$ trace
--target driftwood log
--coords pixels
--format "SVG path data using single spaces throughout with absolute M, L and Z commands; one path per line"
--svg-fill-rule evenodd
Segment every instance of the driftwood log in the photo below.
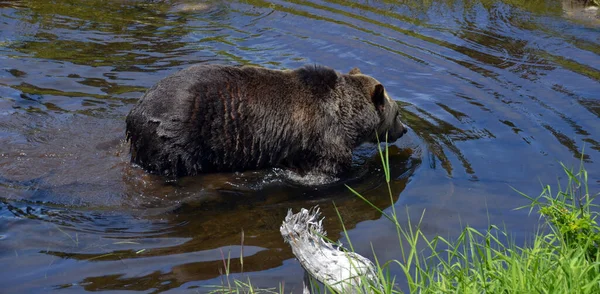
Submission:
M 335 245 L 323 239 L 326 234 L 322 225 L 323 218 L 319 219 L 321 210 L 317 207 L 313 207 L 309 210 L 303 208 L 300 212 L 293 214 L 290 208 L 280 229 L 283 238 L 291 247 L 294 254 L 305 271 L 304 284 L 304 293 L 311 293 L 311 286 L 309 276 L 317 280 L 338 293 L 372 293 L 371 289 L 381 289 L 381 285 L 378 280 L 375 267 L 370 260 L 360 255 L 345 249 L 339 245 Z

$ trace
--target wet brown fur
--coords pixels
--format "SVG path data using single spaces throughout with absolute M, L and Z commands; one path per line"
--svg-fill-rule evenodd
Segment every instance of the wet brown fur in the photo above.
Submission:
M 225 172 L 277 167 L 290 168 L 300 173 L 315 172 L 331 175 L 339 175 L 350 167 L 353 149 L 365 141 L 374 141 L 376 133 L 383 136 L 387 130 L 390 140 L 395 140 L 407 131 L 400 121 L 397 104 L 388 99 L 383 86 L 376 80 L 354 69 L 348 74 L 341 74 L 329 68 L 318 66 L 308 66 L 293 70 L 280 71 L 248 66 L 194 65 L 161 80 L 144 95 L 127 116 L 126 135 L 131 144 L 131 161 L 141 166 L 149 172 L 170 176 L 184 176 L 207 172 Z

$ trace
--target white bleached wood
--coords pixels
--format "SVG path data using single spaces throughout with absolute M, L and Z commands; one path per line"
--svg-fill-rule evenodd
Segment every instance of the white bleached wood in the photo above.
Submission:
M 290 208 L 280 229 L 283 238 L 291 247 L 294 254 L 307 273 L 320 282 L 340 293 L 354 293 L 368 291 L 370 286 L 381 288 L 377 278 L 374 265 L 370 260 L 356 253 L 347 251 L 339 245 L 335 246 L 321 237 L 326 235 L 322 225 L 323 218 L 319 219 L 321 211 L 317 206 L 309 210 L 303 208 L 300 212 L 293 214 Z M 308 279 L 304 279 L 304 293 L 310 293 L 310 286 L 306 284 Z

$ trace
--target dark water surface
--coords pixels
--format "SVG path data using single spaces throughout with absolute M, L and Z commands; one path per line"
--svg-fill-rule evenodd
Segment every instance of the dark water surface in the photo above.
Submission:
M 279 170 L 197 176 L 170 183 L 130 166 L 124 135 L 124 117 L 143 92 L 164 76 L 195 63 L 243 63 L 281 69 L 319 62 L 345 72 L 356 66 L 383 82 L 391 96 L 403 105 L 404 120 L 412 131 L 390 146 L 394 207 L 414 220 L 426 209 L 422 227 L 428 235 L 455 236 L 465 223 L 483 229 L 490 223 L 502 224 L 521 241 L 533 230 L 538 218 L 512 209 L 527 203 L 510 186 L 537 196 L 543 183 L 554 184 L 562 176 L 559 161 L 571 166 L 577 164 L 583 148 L 592 191 L 600 191 L 600 20 L 596 11 L 570 5 L 568 1 L 462 1 L 367 1 L 211 2 L 98 0 L 62 1 L 0 1 L 0 288 L 2 293 L 78 293 L 83 291 L 206 292 L 206 285 L 222 284 L 223 260 L 230 256 L 232 278 L 251 279 L 256 286 L 273 287 L 284 284 L 286 292 L 299 292 L 303 272 L 278 232 L 287 209 L 320 205 L 326 217 L 325 225 L 330 237 L 337 240 L 343 235 L 331 202 L 338 206 L 357 252 L 372 258 L 371 245 L 381 260 L 400 258 L 395 230 L 379 213 L 350 194 L 343 184 L 353 187 L 387 212 L 392 208 L 374 144 L 358 149 L 352 177 L 324 188 L 301 187 Z M 243 230 L 243 269 L 240 263 Z

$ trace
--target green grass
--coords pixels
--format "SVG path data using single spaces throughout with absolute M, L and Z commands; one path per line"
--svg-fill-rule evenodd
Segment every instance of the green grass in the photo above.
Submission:
M 577 171 L 562 165 L 568 180 L 567 184 L 554 193 L 549 185 L 544 187 L 539 197 L 532 197 L 518 192 L 529 200 L 531 204 L 520 209 L 528 208 L 530 213 L 540 213 L 541 225 L 529 245 L 522 247 L 517 246 L 506 231 L 493 225 L 483 232 L 470 227 L 465 227 L 459 237 L 453 240 L 448 240 L 442 237 L 427 238 L 420 229 L 419 224 L 402 225 L 394 210 L 391 215 L 384 215 L 397 226 L 400 245 L 404 241 L 409 244 L 407 248 L 401 248 L 401 258 L 386 262 L 380 271 L 384 272 L 389 265 L 395 264 L 401 267 L 407 280 L 410 293 L 600 293 L 600 265 L 599 260 L 600 228 L 596 222 L 597 213 L 593 201 L 598 194 L 592 195 L 587 186 L 588 175 L 582 163 Z M 377 293 L 402 293 L 398 288 L 388 286 L 386 291 L 373 291 Z M 388 276 L 380 275 L 382 284 L 389 284 L 393 282 Z M 385 164 L 387 160 L 383 160 L 385 169 L 390 168 Z M 366 202 L 368 200 L 354 192 Z
M 397 285 L 398 280 L 405 278 L 409 293 L 600 293 L 600 228 L 597 223 L 594 199 L 600 194 L 591 194 L 588 188 L 588 175 L 582 163 L 576 170 L 562 166 L 568 182 L 554 193 L 549 185 L 544 186 L 540 195 L 533 197 L 517 192 L 531 201 L 529 205 L 516 209 L 529 209 L 530 214 L 540 215 L 540 226 L 526 246 L 517 246 L 507 231 L 493 225 L 483 232 L 467 226 L 457 238 L 450 240 L 442 237 L 428 238 L 420 228 L 420 223 L 400 222 L 393 205 L 391 213 L 386 214 L 349 186 L 350 191 L 377 210 L 396 226 L 400 255 L 397 259 L 381 263 L 376 259 L 377 283 L 364 282 L 363 288 L 357 289 L 357 293 L 404 293 Z M 256 293 L 262 290 L 252 288 L 249 282 L 245 283 L 238 282 L 234 285 L 228 285 L 229 293 Z M 380 150 L 388 187 L 390 182 L 387 151 Z M 399 266 L 404 275 L 396 277 L 390 275 L 390 266 Z M 329 289 L 313 284 L 313 293 L 331 293 Z M 280 286 L 279 293 L 286 292 Z

